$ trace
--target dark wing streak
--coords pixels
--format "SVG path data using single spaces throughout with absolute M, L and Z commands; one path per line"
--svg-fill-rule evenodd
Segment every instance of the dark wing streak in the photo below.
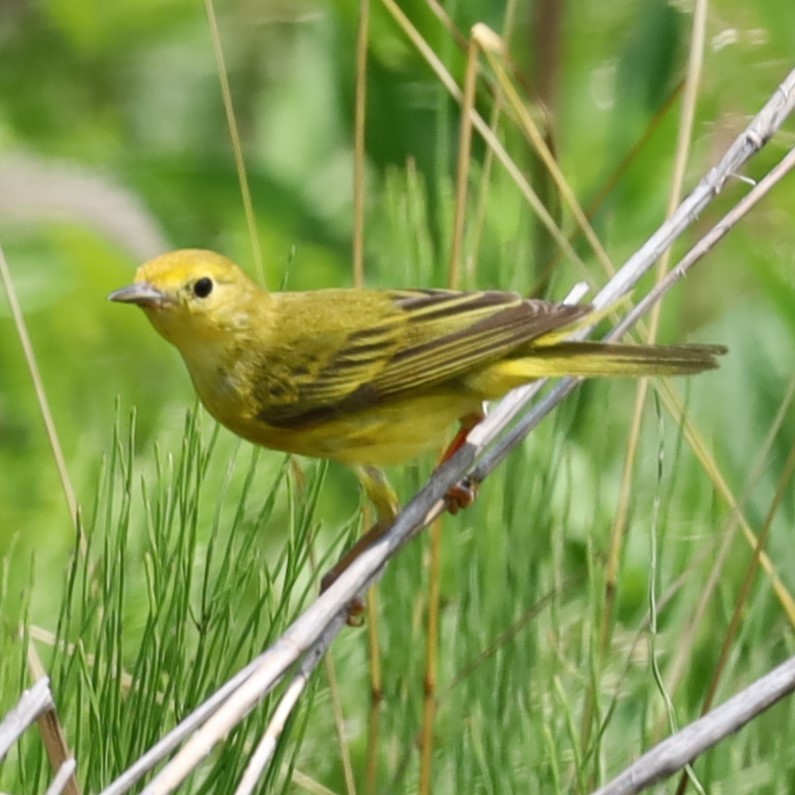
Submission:
M 335 353 L 285 401 L 274 401 L 271 394 L 258 413 L 259 419 L 275 426 L 296 428 L 346 413 L 374 406 L 384 399 L 391 399 L 461 375 L 473 367 L 504 357 L 513 350 L 549 332 L 572 324 L 592 311 L 590 306 L 553 304 L 549 302 L 523 299 L 514 293 L 502 292 L 463 293 L 443 290 L 390 291 L 395 307 L 405 311 L 378 326 L 353 332 Z M 458 317 L 464 326 L 453 332 L 433 337 L 411 347 L 399 349 L 406 323 L 419 328 L 426 324 L 428 335 L 440 319 Z
M 588 305 L 564 305 L 541 301 L 524 300 L 520 303 L 506 302 L 507 306 L 469 326 L 447 335 L 430 340 L 398 352 L 374 384 L 383 396 L 398 394 L 405 389 L 412 389 L 455 377 L 480 363 L 486 363 L 506 356 L 510 351 L 552 331 L 572 324 L 592 311 Z M 492 295 L 511 296 L 497 293 Z
M 356 332 L 348 337 L 345 342 L 327 361 L 322 363 L 316 372 L 298 381 L 297 388 L 288 400 L 274 399 L 273 393 L 260 402 L 261 407 L 257 415 L 259 419 L 270 424 L 285 427 L 303 422 L 305 417 L 329 411 L 333 412 L 349 398 L 371 382 L 383 369 L 392 357 L 399 342 L 400 323 L 388 323 Z M 369 389 L 362 394 L 373 392 Z
M 432 321 L 459 316 L 463 318 L 468 317 L 474 322 L 478 316 L 491 315 L 499 308 L 506 308 L 524 303 L 524 299 L 516 293 L 491 291 L 466 293 L 440 290 L 436 291 L 427 291 L 420 294 L 391 291 L 396 306 L 409 314 L 409 322 Z

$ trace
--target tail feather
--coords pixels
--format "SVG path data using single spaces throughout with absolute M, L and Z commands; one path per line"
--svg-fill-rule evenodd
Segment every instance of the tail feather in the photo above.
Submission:
M 515 377 L 518 383 L 545 377 L 573 376 L 578 377 L 628 377 L 691 374 L 719 367 L 718 357 L 726 353 L 728 348 L 720 345 L 695 344 L 689 345 L 648 345 L 616 344 L 584 341 L 580 342 L 563 342 L 549 346 L 533 347 L 526 355 L 501 362 L 505 378 Z

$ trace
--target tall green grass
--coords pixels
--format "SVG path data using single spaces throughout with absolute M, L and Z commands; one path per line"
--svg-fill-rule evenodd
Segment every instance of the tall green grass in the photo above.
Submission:
M 66 575 L 53 645 L 37 644 L 51 679 L 51 686 L 69 745 L 78 759 L 78 778 L 85 791 L 98 791 L 134 761 L 164 733 L 279 634 L 317 586 L 309 574 L 311 553 L 320 524 L 315 511 L 326 467 L 313 466 L 299 487 L 282 455 L 272 466 L 257 466 L 259 453 L 229 437 L 220 441 L 217 427 L 202 435 L 196 410 L 187 413 L 179 446 L 170 452 L 153 445 L 144 458 L 136 449 L 134 419 L 116 426 L 108 453 L 104 458 L 93 504 L 86 507 L 81 525 L 88 547 L 82 553 L 77 542 Z M 230 736 L 221 753 L 191 783 L 190 792 L 216 792 L 240 763 L 267 720 L 267 704 Z M 39 733 L 31 729 L 1 771 L 2 786 L 12 792 L 43 791 L 50 774 Z M 293 765 L 313 697 L 310 693 L 299 717 L 294 745 L 284 745 L 283 759 Z M 7 686 L 13 681 L 12 670 L 25 670 L 22 645 L 16 644 L 18 660 L 5 653 L 0 661 Z M 280 538 L 275 554 L 270 554 L 269 533 Z M 285 777 L 278 766 L 270 780 L 275 784 Z

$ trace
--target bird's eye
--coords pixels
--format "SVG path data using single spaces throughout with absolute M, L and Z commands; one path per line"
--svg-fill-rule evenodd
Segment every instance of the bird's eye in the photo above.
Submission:
M 196 297 L 203 298 L 207 297 L 213 291 L 213 282 L 211 278 L 207 277 L 203 277 L 196 281 L 193 286 L 193 292 Z

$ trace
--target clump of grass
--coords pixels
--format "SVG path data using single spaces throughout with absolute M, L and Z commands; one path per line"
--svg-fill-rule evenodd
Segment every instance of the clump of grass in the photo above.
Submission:
M 259 453 L 227 437 L 220 442 L 216 427 L 203 442 L 197 410 L 186 414 L 181 448 L 174 454 L 155 448 L 142 459 L 135 447 L 134 416 L 124 431 L 117 422 L 109 452 L 103 460 L 96 496 L 80 528 L 88 544 L 84 552 L 77 547 L 68 569 L 56 631 L 47 646 L 40 645 L 67 741 L 78 762 L 77 778 L 87 791 L 99 791 L 150 747 L 164 732 L 281 633 L 315 586 L 309 574 L 309 558 L 318 528 L 315 511 L 326 468 L 315 466 L 299 489 L 286 459 L 277 468 L 258 466 Z M 223 792 L 229 770 L 238 770 L 267 715 L 267 709 L 254 712 L 192 781 L 186 792 Z M 50 773 L 40 737 L 30 730 L 0 773 L 4 789 L 34 793 L 46 787 Z M 280 553 L 274 557 L 265 541 L 270 530 L 284 537 Z M 34 627 L 19 646 L 22 671 L 25 645 L 47 636 Z M 289 767 L 293 767 L 301 741 L 284 746 Z M 303 733 L 304 717 L 298 716 L 298 731 L 289 735 L 297 741 Z

